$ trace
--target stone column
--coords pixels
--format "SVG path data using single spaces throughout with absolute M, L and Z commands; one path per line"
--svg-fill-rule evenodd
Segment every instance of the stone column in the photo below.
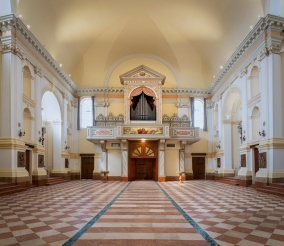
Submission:
M 102 150 L 101 165 L 102 171 L 107 171 L 107 152 L 106 145 L 106 141 L 102 140 L 104 141 L 100 141 Z
M 33 184 L 37 185 L 38 186 L 45 185 L 45 184 L 47 180 L 47 175 L 46 171 L 43 167 L 48 163 L 44 163 L 45 157 L 45 150 L 42 144 L 42 141 L 40 141 L 42 137 L 42 117 L 41 110 L 42 112 L 41 99 L 41 85 L 42 73 L 40 68 L 39 67 L 35 67 L 34 71 L 35 75 L 35 93 L 34 91 L 36 105 L 35 114 L 35 121 L 34 134 L 35 138 L 34 141 L 36 142 L 35 146 L 33 150 L 33 159 L 32 180 Z
M 80 172 L 81 172 L 79 163 L 80 157 L 78 153 L 78 140 L 77 121 L 77 102 L 76 104 L 75 99 L 73 99 L 74 101 L 71 101 L 71 126 L 70 126 L 72 134 L 71 136 L 70 147 L 70 161 L 71 169 L 70 167 L 71 175 L 71 179 L 80 179 Z M 96 168 L 95 166 L 94 169 Z
M 185 149 L 186 141 L 180 141 L 179 157 L 179 171 L 181 172 L 185 172 Z M 182 181 L 185 181 L 186 179 L 186 177 L 184 173 L 182 176 Z
M 22 69 L 21 64 L 23 55 L 21 50 L 17 46 L 16 39 L 12 38 L 15 36 L 15 32 L 14 25 L 15 21 L 12 16 L 10 21 L 1 23 L 2 34 L 1 38 L 2 52 L 1 54 L 2 58 L 1 66 L 2 76 L 2 80 L 0 92 L 0 104 L 2 105 L 2 109 L 0 113 L 0 154 L 1 158 L 0 177 L 0 181 L 5 182 L 18 183 L 24 186 L 29 186 L 30 180 L 29 174 L 25 168 L 23 163 L 18 161 L 18 153 L 21 157 L 26 150 L 25 143 L 19 134 L 23 130 L 22 93 Z
M 159 157 L 158 174 L 158 181 L 160 182 L 164 182 L 166 181 L 165 170 L 165 140 L 160 140 L 159 143 Z
M 127 140 L 121 140 L 121 144 L 122 158 L 122 174 L 121 181 L 128 181 L 128 144 Z

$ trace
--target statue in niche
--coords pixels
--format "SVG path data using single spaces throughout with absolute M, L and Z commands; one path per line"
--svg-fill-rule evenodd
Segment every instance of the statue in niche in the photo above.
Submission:
M 22 152 L 18 151 L 18 159 L 17 157 L 18 161 L 17 165 L 18 164 L 17 166 L 20 167 L 25 167 L 25 152 Z
M 241 167 L 246 167 L 246 154 L 242 154 L 241 157 Z
M 221 158 L 217 158 L 217 168 L 221 168 Z
M 152 120 L 156 120 L 156 110 L 155 99 L 151 96 L 146 95 L 143 91 L 140 95 L 132 97 L 131 99 L 130 114 L 130 120 L 139 120 L 143 121 Z
M 264 153 L 260 153 L 259 156 L 259 168 L 267 168 L 266 157 L 266 152 L 262 152 Z

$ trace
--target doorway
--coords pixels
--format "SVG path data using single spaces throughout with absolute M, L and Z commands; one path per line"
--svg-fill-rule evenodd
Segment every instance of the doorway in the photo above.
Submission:
M 81 157 L 81 179 L 93 179 L 94 162 L 94 157 Z
M 253 165 L 252 170 L 253 168 L 252 182 L 254 185 L 255 181 L 256 174 L 259 170 L 259 155 L 258 144 L 256 145 L 250 146 L 252 150 L 252 154 L 253 158 L 252 158 L 253 160 L 252 161 Z
M 26 150 L 25 153 L 25 167 L 29 174 L 30 180 L 30 184 L 32 184 L 32 177 L 31 173 L 32 169 L 31 162 L 31 150 Z
M 130 180 L 157 180 L 156 162 L 156 158 L 133 158 L 132 160 L 131 158 L 130 172 L 129 176 Z
M 205 157 L 192 157 L 192 163 L 193 175 L 193 179 L 205 179 Z

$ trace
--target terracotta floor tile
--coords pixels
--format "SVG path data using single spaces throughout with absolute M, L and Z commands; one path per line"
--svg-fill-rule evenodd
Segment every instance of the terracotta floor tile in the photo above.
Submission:
M 26 235 L 17 236 L 16 238 L 19 243 L 20 242 L 28 241 L 39 238 L 39 236 L 35 234 L 28 234 Z
M 251 235 L 247 235 L 249 236 L 245 237 L 245 239 L 251 241 L 259 243 L 264 244 L 266 243 L 268 239 L 267 238 Z

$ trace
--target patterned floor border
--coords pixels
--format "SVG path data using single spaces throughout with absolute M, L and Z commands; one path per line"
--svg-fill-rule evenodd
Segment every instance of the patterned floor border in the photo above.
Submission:
M 126 189 L 127 189 L 131 182 L 128 182 L 128 184 L 112 199 L 99 213 L 95 216 L 81 229 L 72 237 L 65 243 L 61 246 L 70 246 L 74 244 L 91 226 L 96 223 L 99 218 L 107 211 Z
M 204 239 L 212 246 L 220 246 L 217 242 L 204 231 L 189 215 L 181 208 L 167 192 L 162 188 L 158 182 L 155 182 L 162 191 L 175 207 L 183 216 Z

